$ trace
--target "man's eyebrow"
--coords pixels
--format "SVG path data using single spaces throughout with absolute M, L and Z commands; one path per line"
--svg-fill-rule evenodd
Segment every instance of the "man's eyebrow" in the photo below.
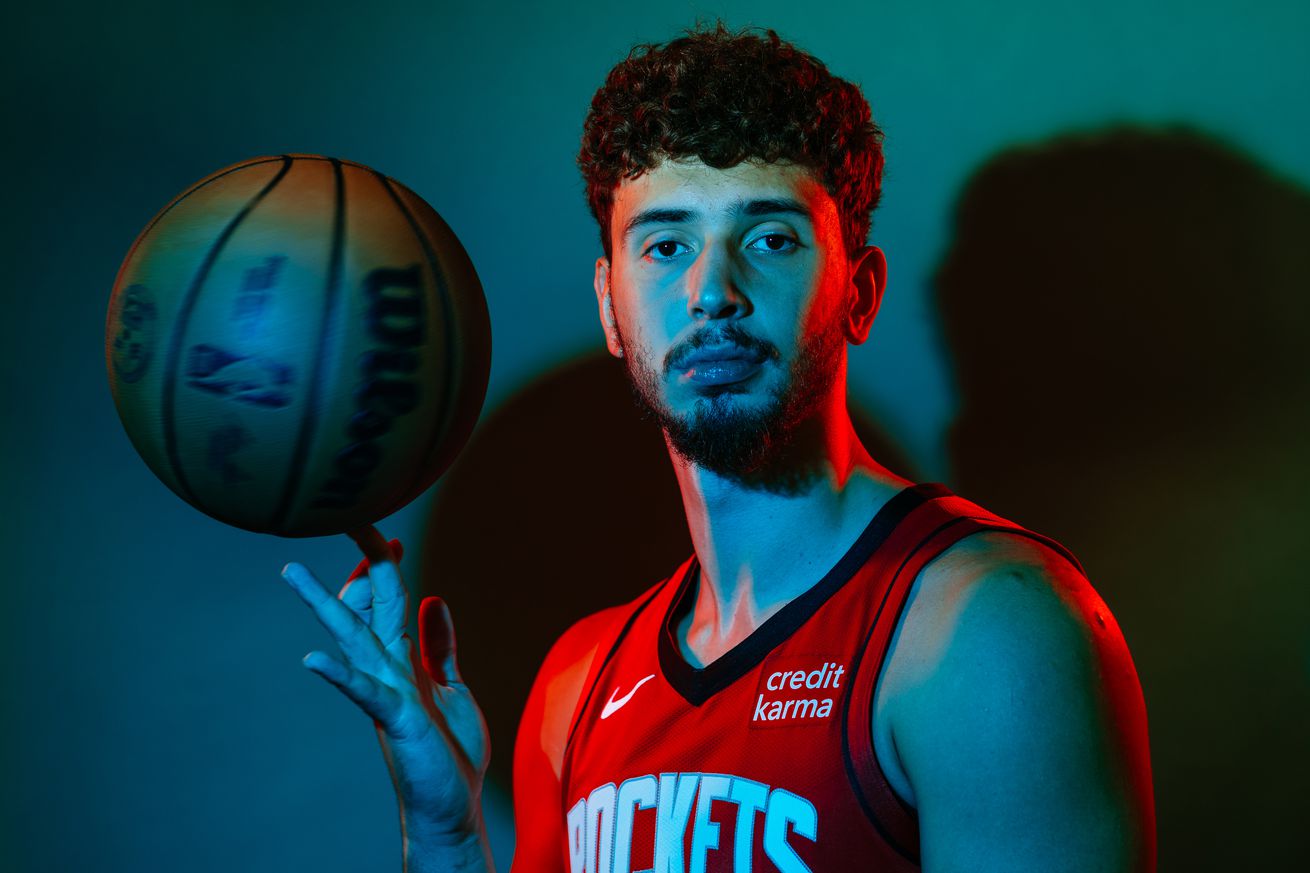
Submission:
M 793 214 L 812 221 L 813 217 L 809 209 L 797 200 L 786 198 L 769 198 L 746 201 L 738 200 L 726 210 L 730 214 L 758 217 L 776 214 Z M 641 211 L 632 217 L 625 226 L 622 235 L 624 240 L 640 227 L 656 224 L 673 224 L 686 223 L 698 217 L 700 213 L 694 210 L 678 208 L 661 208 L 657 207 Z
M 629 220 L 625 226 L 622 235 L 624 239 L 631 235 L 637 228 L 654 224 L 668 224 L 685 223 L 691 221 L 698 213 L 692 210 L 671 208 L 651 208 L 638 213 Z
M 731 210 L 749 216 L 755 217 L 780 213 L 797 215 L 812 220 L 811 211 L 798 201 L 790 198 L 755 199 L 747 202 L 738 201 Z

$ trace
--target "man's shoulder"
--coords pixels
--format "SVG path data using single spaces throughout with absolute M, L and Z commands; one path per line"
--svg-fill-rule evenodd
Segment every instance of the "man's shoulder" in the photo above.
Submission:
M 971 533 L 947 547 L 923 568 L 915 585 L 915 610 L 927 626 L 933 647 L 943 658 L 949 649 L 957 656 L 968 654 L 969 662 L 1001 667 L 1012 661 L 1032 662 L 1038 652 L 1048 649 L 1094 657 L 1098 648 L 1124 644 L 1111 613 L 1085 574 L 1054 546 L 1021 530 L 990 529 Z
M 613 642 L 626 622 L 668 579 L 652 586 L 632 601 L 605 608 L 581 618 L 564 631 L 551 648 L 540 668 L 530 698 L 528 711 L 537 713 L 534 724 L 538 726 L 539 736 L 535 741 L 545 753 L 557 778 L 560 774 L 572 716 L 584 693 L 587 679 L 596 660 L 604 656 L 603 650 Z
M 935 805 L 949 820 L 956 811 L 988 808 L 993 814 L 986 827 L 998 831 L 1035 822 L 1067 839 L 1071 856 L 1083 851 L 1089 858 L 1109 846 L 1147 845 L 1151 804 L 1144 701 L 1132 659 L 1115 618 L 1085 575 L 1057 549 L 1023 531 L 989 530 L 969 534 L 946 549 L 922 569 L 903 625 L 905 648 L 895 653 L 897 673 L 889 723 L 898 764 L 911 784 L 916 806 Z M 939 833 L 924 837 L 949 849 L 955 836 Z
M 604 608 L 589 614 L 576 621 L 563 632 L 550 649 L 540 669 L 538 681 L 550 684 L 557 700 L 577 700 L 593 664 L 616 639 L 627 621 L 664 586 L 677 578 L 674 574 L 659 581 L 628 602 Z
M 594 655 L 605 639 L 615 635 L 632 610 L 632 603 L 608 607 L 583 617 L 575 622 L 560 635 L 547 656 L 546 665 L 555 667 L 555 672 L 571 665 L 585 673 Z
M 1097 729 L 1093 712 L 1105 706 L 1135 708 L 1140 702 L 1140 688 L 1128 649 L 1114 617 L 1085 575 L 1055 548 L 1020 531 L 989 530 L 973 533 L 952 544 L 922 569 L 903 629 L 905 649 L 899 654 L 894 727 L 901 752 L 920 746 L 922 763 L 930 760 L 930 750 L 946 740 L 963 744 L 965 737 L 1010 735 L 1016 741 L 1040 731 L 1087 735 Z
M 943 594 L 953 597 L 972 592 L 986 593 L 1015 584 L 1022 584 L 1031 590 L 1040 590 L 1053 594 L 1091 588 L 1087 577 L 1052 541 L 1025 529 L 990 528 L 970 533 L 953 542 L 932 559 L 921 571 L 921 581 L 943 589 Z
M 581 657 L 590 662 L 591 655 L 607 641 L 616 637 L 630 617 L 649 600 L 666 584 L 670 582 L 671 576 L 656 583 L 628 602 L 604 608 L 589 614 L 576 621 L 565 630 L 557 640 L 547 657 L 547 662 L 574 663 Z

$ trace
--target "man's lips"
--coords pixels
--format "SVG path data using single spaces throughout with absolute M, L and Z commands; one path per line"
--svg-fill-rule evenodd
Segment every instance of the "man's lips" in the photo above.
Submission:
M 745 380 L 759 371 L 767 356 L 753 349 L 732 345 L 715 347 L 703 346 L 695 350 L 683 358 L 674 369 L 680 375 L 680 380 L 708 386 L 729 384 Z

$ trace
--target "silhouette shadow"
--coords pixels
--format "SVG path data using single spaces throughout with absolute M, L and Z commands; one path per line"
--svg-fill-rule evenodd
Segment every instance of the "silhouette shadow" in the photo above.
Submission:
M 1310 270 L 1310 194 L 1220 142 L 1186 130 L 1117 128 L 1003 152 L 977 171 L 958 202 L 953 242 L 936 278 L 937 300 L 962 402 L 949 439 L 956 486 L 973 500 L 1070 546 L 1121 623 L 1142 679 L 1150 720 L 1161 870 L 1289 869 L 1301 855 L 1304 786 L 1310 770 L 1310 600 L 1300 564 L 1310 513 L 1310 489 L 1307 287 Z
M 443 476 L 426 523 L 421 560 L 420 597 L 438 593 L 448 601 L 456 629 L 459 665 L 486 716 L 493 746 L 490 778 L 509 786 L 513 741 L 533 678 L 551 644 L 575 621 L 600 609 L 631 600 L 666 576 L 692 552 L 679 492 L 661 432 L 653 422 L 641 419 L 622 365 L 601 351 L 564 364 L 533 382 L 483 420 L 454 466 Z M 868 415 L 852 408 L 856 431 L 870 452 L 893 471 L 916 479 L 906 456 L 886 438 Z

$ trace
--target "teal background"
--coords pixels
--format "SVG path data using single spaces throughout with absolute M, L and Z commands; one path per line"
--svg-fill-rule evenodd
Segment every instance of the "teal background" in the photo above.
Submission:
M 0 631 L 7 724 L 0 828 L 8 870 L 364 870 L 399 865 L 395 801 L 370 723 L 298 661 L 326 635 L 277 575 L 286 560 L 300 560 L 326 579 L 343 578 L 358 556 L 345 537 L 288 542 L 224 527 L 186 506 L 153 477 L 126 440 L 107 389 L 103 353 L 104 312 L 116 268 L 138 230 L 176 193 L 209 171 L 247 157 L 293 150 L 360 160 L 406 183 L 441 211 L 474 259 L 486 290 L 496 341 L 488 413 L 554 366 L 602 347 L 589 278 L 599 247 L 573 162 L 583 115 L 604 74 L 634 42 L 667 39 L 699 18 L 773 27 L 863 87 L 887 136 L 885 194 L 871 236 L 891 261 L 891 288 L 868 345 L 851 351 L 851 392 L 898 440 L 928 479 L 949 481 L 944 435 L 957 401 L 929 295 L 932 272 L 945 251 L 953 201 L 975 168 L 1001 149 L 1114 122 L 1186 124 L 1232 145 L 1292 184 L 1310 186 L 1310 5 L 1291 2 L 925 2 L 656 4 L 272 3 L 32 3 L 10 13 L 4 65 L 5 283 L 0 330 L 2 489 L 8 582 Z M 420 528 L 430 495 L 380 524 L 385 534 L 406 539 Z M 502 789 L 488 792 L 500 864 L 510 852 Z M 1271 810 L 1290 830 L 1304 816 Z

